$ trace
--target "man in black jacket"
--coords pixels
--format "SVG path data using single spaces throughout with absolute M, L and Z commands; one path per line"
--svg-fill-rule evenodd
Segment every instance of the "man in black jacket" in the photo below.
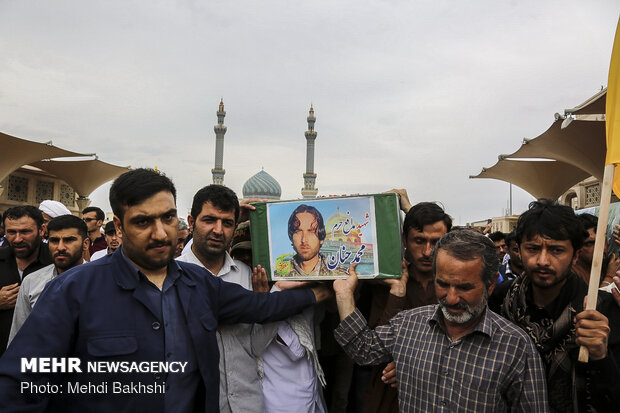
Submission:
M 529 209 L 519 217 L 516 230 L 525 274 L 513 281 L 503 302 L 502 314 L 525 330 L 536 345 L 547 370 L 547 384 L 551 409 L 558 412 L 587 411 L 605 412 L 618 411 L 620 400 L 620 373 L 616 360 L 620 359 L 620 310 L 610 294 L 600 291 L 597 310 L 583 310 L 587 287 L 584 281 L 570 270 L 577 253 L 587 235 L 581 223 L 570 207 L 560 205 L 553 201 L 543 199 L 531 203 Z M 589 363 L 581 363 L 577 361 L 579 346 L 585 346 L 589 353 Z
M 18 206 L 6 210 L 3 216 L 3 222 L 9 247 L 0 249 L 0 357 L 6 348 L 16 300 L 22 278 L 29 274 L 52 263 L 47 245 L 42 242 L 43 228 L 42 229 L 43 219 L 41 212 L 33 206 Z

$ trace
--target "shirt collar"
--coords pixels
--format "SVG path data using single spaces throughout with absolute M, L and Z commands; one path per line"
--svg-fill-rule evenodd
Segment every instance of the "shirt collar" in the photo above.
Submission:
M 114 253 L 114 255 L 119 254 L 124 265 L 129 271 L 130 277 L 133 281 L 137 282 L 143 277 L 147 277 L 124 255 L 124 251 L 119 247 Z M 170 279 L 170 282 L 174 283 L 178 280 L 182 273 L 182 270 L 178 263 L 174 260 L 170 260 L 167 265 L 167 271 L 166 280 Z
M 237 271 L 238 270 L 238 266 L 234 261 L 227 251 L 226 253 L 225 251 L 225 259 L 224 264 L 218 274 L 218 276 L 220 276 L 228 273 L 233 271 Z
M 225 252 L 225 260 L 223 265 L 217 275 L 219 277 L 233 271 L 238 271 L 238 266 L 231 257 L 228 252 Z M 204 268 L 204 266 L 202 263 L 194 253 L 191 247 L 183 256 L 183 261 L 185 261 L 197 265 Z

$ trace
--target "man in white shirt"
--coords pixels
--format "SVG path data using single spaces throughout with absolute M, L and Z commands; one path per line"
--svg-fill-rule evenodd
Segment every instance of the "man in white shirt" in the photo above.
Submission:
M 238 284 L 252 291 L 252 269 L 240 261 L 233 260 L 228 253 L 239 216 L 240 205 L 234 191 L 220 185 L 210 185 L 201 189 L 195 194 L 188 222 L 193 229 L 193 243 L 177 260 L 192 263 L 206 268 L 214 275 L 226 281 Z M 258 374 L 257 359 L 268 344 L 278 323 L 263 325 L 242 324 L 218 326 L 217 338 L 220 355 L 219 365 L 220 371 L 220 412 L 264 412 L 261 382 Z
M 49 250 L 53 263 L 34 272 L 23 279 L 17 298 L 15 309 L 8 341 L 10 343 L 24 323 L 31 312 L 33 307 L 49 281 L 65 271 L 83 263 L 82 255 L 89 245 L 86 225 L 81 218 L 71 215 L 62 215 L 49 221 L 47 225 Z

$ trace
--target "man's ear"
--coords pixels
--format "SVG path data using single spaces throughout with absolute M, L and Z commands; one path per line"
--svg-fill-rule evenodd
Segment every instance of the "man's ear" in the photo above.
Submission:
M 114 214 L 113 220 L 117 234 L 122 234 L 122 223 L 120 219 L 115 215 Z
M 84 252 L 89 250 L 90 244 L 90 238 L 87 236 L 85 236 L 83 240 L 82 251 Z
M 575 266 L 581 251 L 581 248 L 573 253 L 573 255 L 571 263 L 571 267 L 574 266 Z
M 193 217 L 190 213 L 190 215 L 188 215 L 187 220 L 189 228 L 193 229 L 195 222 Z
M 47 224 L 43 224 L 38 228 L 39 236 L 39 237 L 43 237 L 45 235 Z

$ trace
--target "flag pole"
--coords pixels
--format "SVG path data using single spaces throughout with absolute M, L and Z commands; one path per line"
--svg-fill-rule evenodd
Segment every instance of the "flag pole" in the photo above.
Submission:
M 601 197 L 595 241 L 588 291 L 586 306 L 585 310 L 592 310 L 596 309 L 602 264 L 610 205 L 614 173 L 614 164 L 605 165 L 603 180 L 601 190 Z M 581 362 L 588 362 L 589 356 L 588 349 L 584 346 L 580 346 L 578 360 Z

